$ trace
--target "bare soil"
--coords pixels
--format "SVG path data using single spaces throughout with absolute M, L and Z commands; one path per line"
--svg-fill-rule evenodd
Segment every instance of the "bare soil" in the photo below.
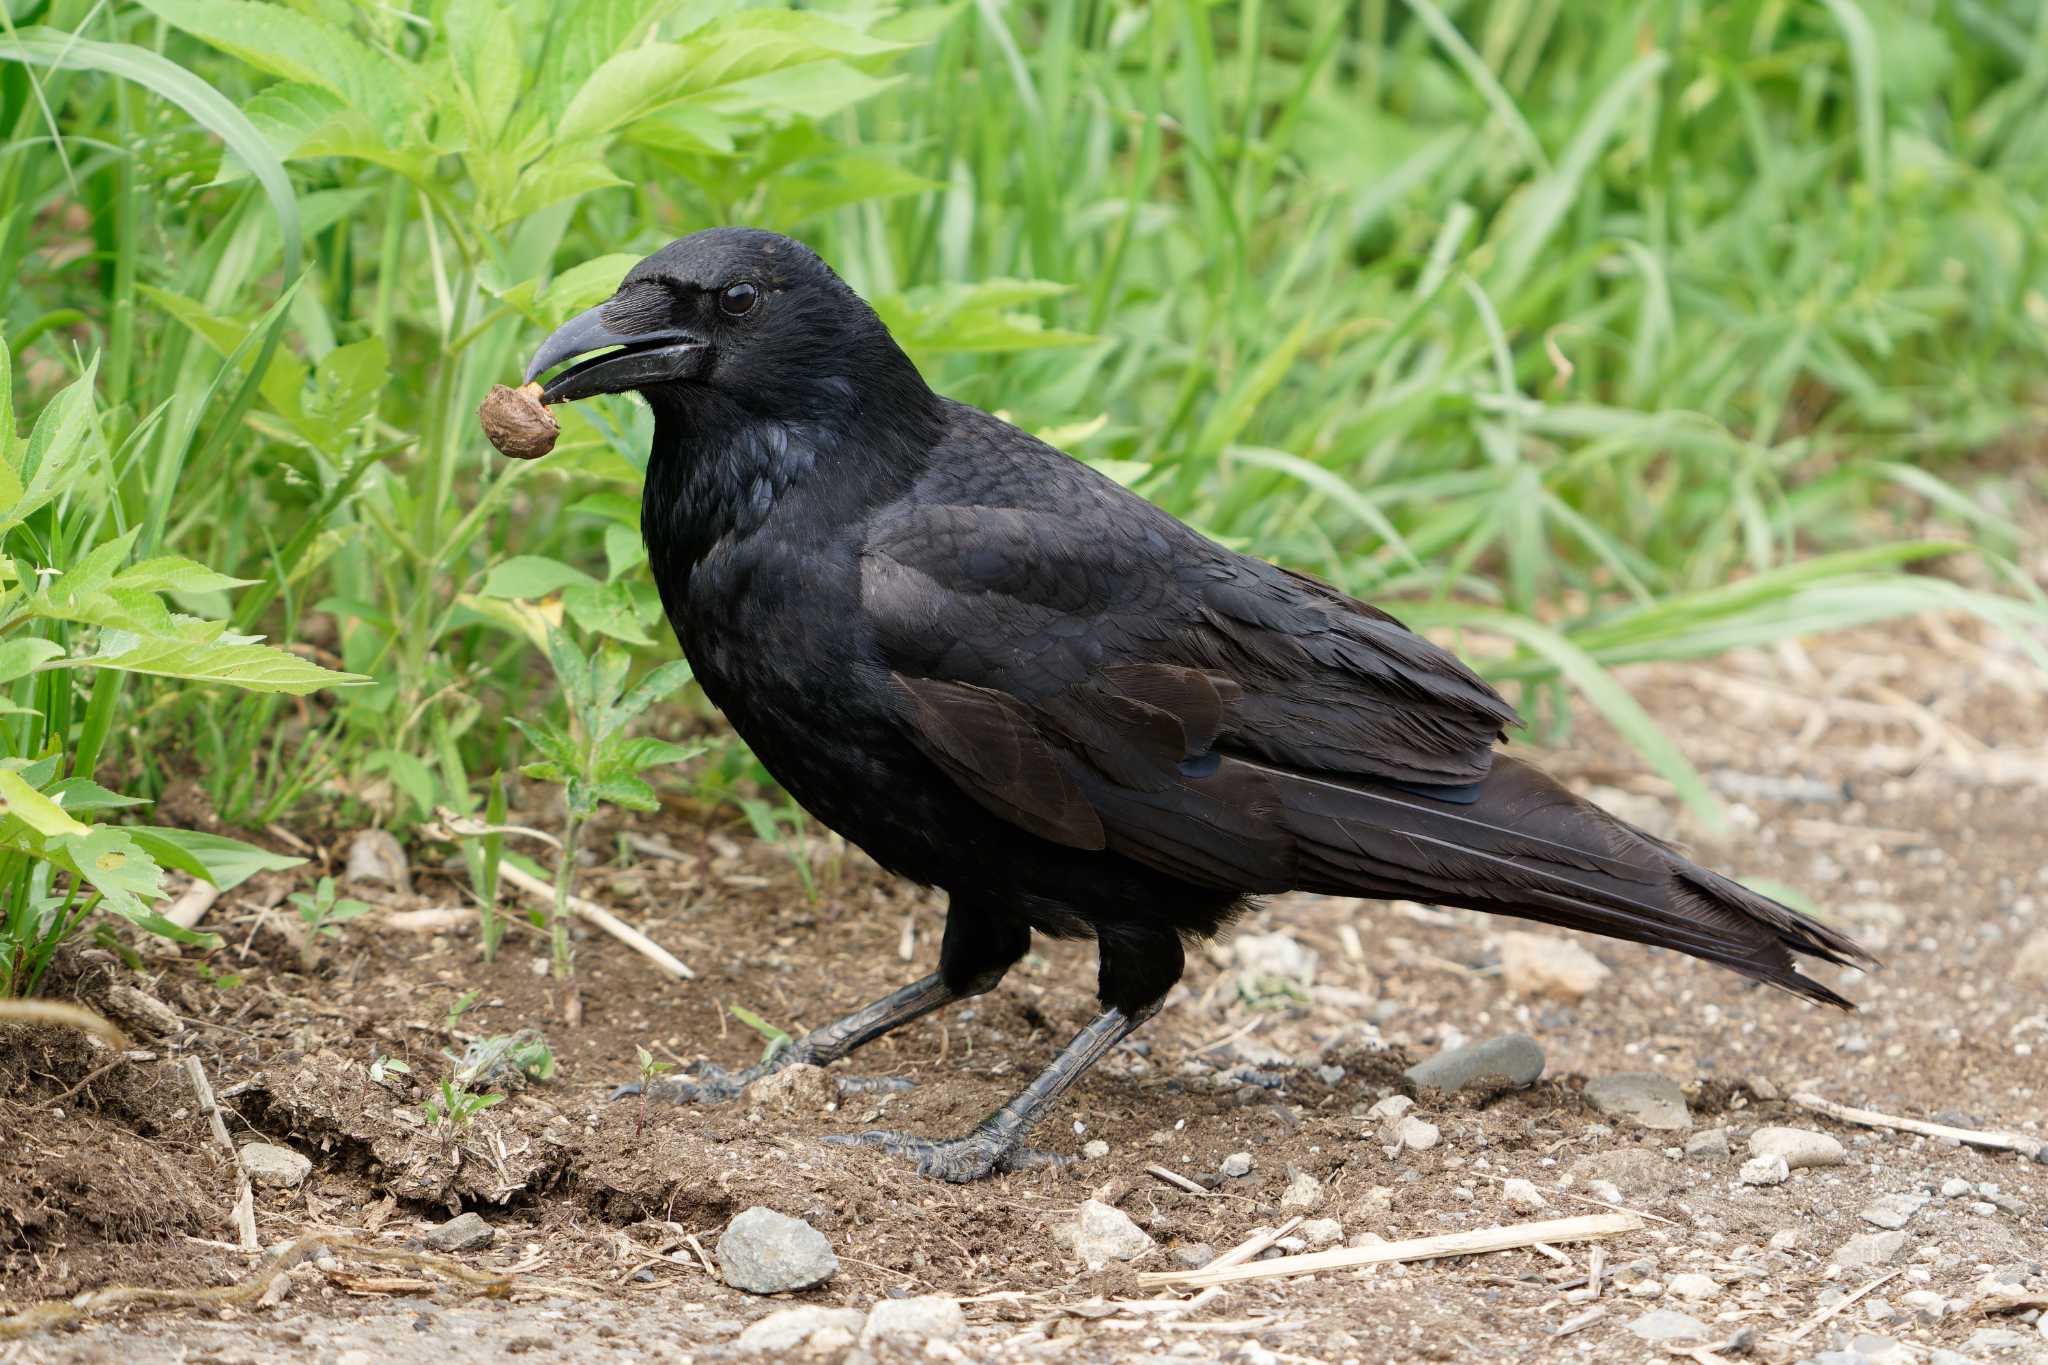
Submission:
M 327 1228 L 403 1249 L 458 1209 L 481 1212 L 498 1236 L 466 1264 L 512 1272 L 512 1293 L 483 1298 L 440 1276 L 351 1254 L 293 1270 L 283 1302 L 260 1308 L 137 1310 L 0 1342 L 0 1361 L 727 1359 L 744 1324 L 791 1303 L 857 1307 L 906 1293 L 966 1299 L 968 1331 L 932 1354 L 975 1361 L 1648 1359 L 1664 1354 L 1626 1329 L 1660 1307 L 1700 1319 L 1724 1357 L 1801 1360 L 1875 1333 L 1922 1361 L 1938 1346 L 1980 1359 L 2048 1359 L 2039 1311 L 1987 1315 L 1986 1275 L 2048 1295 L 2048 1168 L 2025 1158 L 1833 1123 L 1787 1101 L 1800 1089 L 1886 1112 L 2043 1136 L 2048 981 L 2027 974 L 2020 946 L 2048 933 L 2048 692 L 2013 646 L 1968 623 L 1930 622 L 1627 676 L 1649 710 L 1731 794 L 1732 830 L 1706 838 L 1604 724 L 1585 716 L 1548 766 L 1737 875 L 1799 890 L 1885 960 L 1876 974 L 1822 969 L 1861 1011 L 1829 1013 L 1673 954 L 1582 938 L 1613 974 L 1577 1003 L 1518 996 L 1500 968 L 1499 933 L 1524 927 L 1472 914 L 1304 897 L 1279 898 L 1241 932 L 1283 932 L 1318 955 L 1305 1000 L 1246 1000 L 1231 943 L 1199 953 L 1164 1014 L 1078 1086 L 1038 1138 L 1068 1155 L 1099 1138 L 1109 1155 L 962 1188 L 933 1183 L 877 1153 L 825 1146 L 823 1134 L 884 1126 L 946 1136 L 966 1129 L 1030 1075 L 1093 1011 L 1090 947 L 1043 943 L 996 993 L 878 1041 L 843 1069 L 914 1079 L 904 1094 L 847 1094 L 832 1110 L 640 1107 L 604 1097 L 635 1074 L 635 1051 L 744 1066 L 763 1043 L 725 1009 L 736 1004 L 797 1033 L 932 968 L 944 906 L 827 840 L 804 845 L 818 888 L 808 896 L 789 856 L 678 810 L 592 838 L 609 855 L 578 886 L 694 966 L 697 980 L 677 982 L 607 936 L 578 940 L 583 1026 L 558 1024 L 534 933 L 515 927 L 497 963 L 482 965 L 471 926 L 422 935 L 393 929 L 383 913 L 462 904 L 460 872 L 420 849 L 412 895 L 352 889 L 381 905 L 303 971 L 275 877 L 224 896 L 206 921 L 230 942 L 208 967 L 141 942 L 141 971 L 100 948 L 67 957 L 54 990 L 116 1013 L 133 1034 L 132 1061 L 59 1030 L 0 1033 L 0 1312 L 112 1284 L 197 1288 L 246 1278 L 258 1259 L 235 1246 L 232 1175 L 176 1065 L 196 1055 L 224 1100 L 233 1137 L 291 1146 L 315 1163 L 302 1186 L 256 1195 L 264 1245 Z M 1598 1210 L 1608 1180 L 1645 1228 L 1603 1244 L 1599 1297 L 1583 1294 L 1591 1248 L 1514 1252 L 1232 1285 L 1182 1315 L 1119 1310 L 1191 1243 L 1223 1250 L 1287 1216 L 1280 1199 L 1294 1173 L 1312 1175 L 1345 1236 L 1397 1239 Z M 806 1219 L 834 1245 L 842 1270 L 822 1288 L 769 1301 L 725 1287 L 698 1259 L 734 1214 L 760 1203 Z M 450 1136 L 429 1126 L 419 1104 L 468 1041 L 528 1027 L 545 1031 L 560 1067 Z M 1526 1031 L 1548 1054 L 1544 1079 L 1512 1093 L 1417 1093 L 1401 1071 L 1450 1042 Z M 1686 1089 L 1696 1130 L 1727 1128 L 1731 1158 L 1684 1156 L 1685 1133 L 1649 1132 L 1593 1112 L 1580 1093 L 1588 1077 L 1658 1072 Z M 1848 1159 L 1765 1188 L 1737 1181 L 1748 1133 L 1777 1123 L 1834 1134 Z M 1121 1207 L 1158 1243 L 1136 1262 L 1089 1273 L 1054 1235 L 1089 1196 Z M 1844 1268 L 1830 1262 L 1879 1196 L 1931 1190 L 1895 1263 Z M 1398 1092 L 1443 1133 L 1435 1148 L 1390 1153 L 1367 1109 Z M 1533 1215 L 1503 1201 L 1502 1181 L 1529 1179 L 1549 1205 Z M 176 1016 L 155 1022 L 109 993 L 141 988 Z M 1681 1300 L 1669 1286 L 1688 1272 L 1712 1277 L 1714 1297 Z M 1146 1173 L 1156 1163 L 1213 1189 L 1193 1195 Z M 409 1061 L 413 1076 L 369 1080 L 379 1056 Z M 1251 1154 L 1248 1177 L 1215 1174 L 1231 1152 Z M 322 843 L 308 880 L 346 852 Z M 925 1355 L 883 1343 L 881 1360 Z

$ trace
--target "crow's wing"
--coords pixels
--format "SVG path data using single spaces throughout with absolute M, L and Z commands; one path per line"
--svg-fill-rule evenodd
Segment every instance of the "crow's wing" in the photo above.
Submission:
M 1223 549 L 1100 476 L 1014 431 L 972 428 L 967 451 L 939 451 L 931 474 L 905 498 L 872 518 L 861 562 L 863 604 L 912 741 L 974 801 L 1022 828 L 1067 847 L 1109 850 L 1191 882 L 1250 893 L 1301 889 L 1462 905 L 1678 949 L 1819 1000 L 1841 999 L 1793 969 L 1792 954 L 1864 960 L 1847 938 L 1705 869 L 1492 748 L 1514 711 L 1456 659 L 1380 612 L 1312 581 Z

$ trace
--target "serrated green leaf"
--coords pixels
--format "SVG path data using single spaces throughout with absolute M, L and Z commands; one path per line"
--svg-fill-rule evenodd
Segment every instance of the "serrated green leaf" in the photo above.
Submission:
M 230 577 L 216 572 L 192 560 L 177 556 L 160 556 L 138 562 L 116 573 L 111 580 L 111 586 L 117 589 L 195 593 L 224 590 L 247 585 L 254 581 Z
M 640 623 L 637 603 L 626 584 L 614 582 L 602 584 L 574 584 L 562 590 L 562 602 L 567 615 L 586 631 L 639 646 L 652 646 L 655 642 Z
M 648 43 L 617 54 L 592 73 L 571 99 L 554 131 L 558 143 L 601 137 L 677 101 L 789 67 L 838 57 L 863 56 L 896 50 L 903 45 L 876 39 L 823 16 L 808 11 L 746 10 L 714 21 L 679 43 Z
M 202 682 L 221 683 L 252 691 L 303 695 L 328 687 L 362 685 L 373 680 L 363 675 L 331 671 L 283 650 L 260 644 L 241 642 L 241 637 L 206 642 L 106 631 L 101 636 L 101 651 L 85 658 L 65 661 L 65 667 L 94 667 Z
M 257 69 L 290 80 L 326 89 L 354 108 L 368 113 L 383 135 L 394 133 L 413 95 L 409 79 L 394 79 L 393 58 L 374 53 L 348 32 L 312 15 L 286 6 L 250 0 L 143 0 L 144 6 L 160 18 Z
M 108 905 L 126 916 L 144 913 L 141 898 L 161 899 L 165 894 L 162 868 L 133 838 L 130 831 L 111 826 L 102 825 L 76 833 L 59 834 L 46 840 L 45 855 L 81 876 L 104 896 Z
M 262 871 L 280 871 L 303 865 L 305 859 L 275 853 L 227 836 L 169 827 L 133 826 L 127 828 L 137 843 L 163 864 L 202 878 L 223 891 L 230 890 Z
M 548 596 L 572 585 L 595 587 L 598 581 L 582 570 L 544 556 L 520 555 L 503 561 L 491 568 L 480 592 L 486 597 L 530 599 Z
M 0 644 L 0 684 L 11 682 L 33 671 L 40 665 L 52 659 L 62 657 L 65 652 L 63 647 L 50 640 L 35 638 L 19 638 Z

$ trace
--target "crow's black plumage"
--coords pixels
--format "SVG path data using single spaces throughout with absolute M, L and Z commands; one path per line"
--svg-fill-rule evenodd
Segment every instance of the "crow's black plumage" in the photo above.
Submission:
M 1098 940 L 1101 1014 L 1027 1091 L 953 1143 L 866 1134 L 946 1179 L 969 1179 L 1019 1163 L 1024 1132 L 1078 1073 L 1153 1012 L 1183 971 L 1183 940 L 1221 930 L 1255 894 L 1293 889 L 1459 905 L 1676 949 L 1822 1002 L 1846 1002 L 1793 967 L 1801 953 L 1837 963 L 1868 960 L 1848 938 L 1707 870 L 1496 750 L 1514 710 L 1458 660 L 1382 612 L 1310 579 L 1225 549 L 1081 463 L 986 413 L 933 394 L 869 307 L 803 245 L 766 232 L 719 228 L 680 240 L 633 268 L 613 299 L 568 324 L 541 348 L 529 377 L 604 347 L 546 384 L 546 402 L 633 388 L 655 413 L 642 527 L 666 611 L 705 691 L 798 802 L 895 872 L 950 893 L 939 972 L 799 1042 L 792 1057 L 827 1062 L 908 1019 L 993 986 L 1038 932 Z M 680 1097 L 721 1097 L 749 1077 L 707 1072 L 674 1087 Z

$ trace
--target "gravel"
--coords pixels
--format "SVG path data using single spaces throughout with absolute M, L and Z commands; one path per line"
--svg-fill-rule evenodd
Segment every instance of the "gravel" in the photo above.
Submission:
M 1880 1228 L 1894 1230 L 1903 1228 L 1928 1200 L 1928 1196 L 1917 1193 L 1898 1193 L 1884 1196 L 1865 1207 L 1859 1215 L 1864 1221 Z
M 1646 1128 L 1667 1131 L 1683 1131 L 1691 1128 L 1692 1120 L 1683 1094 L 1675 1082 L 1655 1073 L 1631 1072 L 1599 1077 L 1587 1083 L 1583 1095 L 1596 1111 L 1607 1116 L 1627 1120 Z
M 1525 1212 L 1537 1212 L 1547 1207 L 1547 1201 L 1531 1181 L 1519 1178 L 1505 1180 L 1501 1187 L 1501 1198 L 1513 1208 Z
M 1847 1158 L 1840 1142 L 1831 1136 L 1814 1130 L 1791 1127 L 1764 1127 L 1755 1131 L 1749 1139 L 1748 1150 L 1753 1158 L 1780 1157 L 1789 1170 L 1839 1165 Z
M 1573 1004 L 1597 988 L 1610 974 L 1610 969 L 1582 945 L 1574 941 L 1550 935 L 1515 931 L 1500 935 L 1502 980 L 1516 995 L 1546 997 Z
M 1325 1197 L 1322 1183 L 1314 1177 L 1302 1172 L 1293 1173 L 1280 1201 L 1281 1209 L 1288 1211 L 1314 1212 L 1322 1206 Z
M 1692 1301 L 1705 1301 L 1718 1297 L 1721 1286 L 1710 1276 L 1703 1273 L 1690 1272 L 1674 1275 L 1666 1286 L 1666 1291 L 1673 1296 Z
M 1533 1084 L 1543 1073 L 1546 1057 L 1541 1047 L 1528 1035 L 1515 1033 L 1473 1044 L 1451 1048 L 1408 1069 L 1403 1075 L 1415 1086 L 1454 1092 L 1468 1087 L 1489 1089 L 1520 1088 Z
M 1403 1118 L 1396 1124 L 1392 1135 L 1395 1143 L 1399 1148 L 1414 1151 L 1428 1150 L 1438 1145 L 1441 1137 L 1440 1129 L 1435 1125 L 1410 1115 Z
M 1722 1126 L 1696 1132 L 1689 1136 L 1684 1146 L 1684 1153 L 1687 1158 L 1706 1160 L 1727 1160 L 1732 1154 L 1728 1130 Z
M 738 1350 L 758 1353 L 780 1355 L 791 1352 L 811 1341 L 821 1331 L 843 1332 L 849 1340 L 861 1332 L 868 1316 L 859 1310 L 811 1306 L 804 1306 L 776 1311 L 748 1326 L 734 1344 Z
M 1236 1179 L 1247 1177 L 1253 1169 L 1253 1161 L 1249 1153 L 1240 1151 L 1231 1153 L 1224 1158 L 1219 1167 L 1219 1173 L 1225 1177 Z
M 1678 1340 L 1705 1340 L 1710 1332 L 1699 1320 L 1687 1314 L 1669 1309 L 1658 1309 L 1639 1317 L 1627 1324 L 1627 1330 L 1643 1341 L 1654 1344 Z
M 245 1145 L 239 1149 L 240 1159 L 252 1182 L 258 1185 L 276 1188 L 296 1188 L 307 1176 L 313 1167 L 310 1159 L 289 1148 L 258 1142 Z
M 1836 1250 L 1830 1260 L 1843 1267 L 1866 1267 L 1890 1264 L 1903 1252 L 1908 1240 L 1901 1230 L 1870 1234 L 1860 1234 L 1849 1239 Z
M 951 1340 L 966 1329 L 964 1312 L 955 1299 L 939 1296 L 916 1296 L 897 1299 L 883 1299 L 873 1304 L 859 1338 L 863 1345 L 878 1341 L 919 1342 Z
M 427 1233 L 423 1239 L 425 1245 L 432 1250 L 447 1253 L 456 1253 L 480 1250 L 489 1247 L 495 1240 L 495 1229 L 475 1212 L 466 1212 L 437 1226 Z
M 831 1279 L 839 1269 L 838 1260 L 825 1236 L 805 1222 L 759 1205 L 736 1215 L 719 1238 L 714 1251 L 725 1280 L 734 1287 L 754 1294 L 771 1294 L 812 1287 Z
M 1314 1249 L 1335 1246 L 1343 1241 L 1344 1231 L 1341 1222 L 1333 1218 L 1318 1218 L 1304 1222 L 1297 1230 L 1307 1247 Z
M 1789 1180 L 1790 1168 L 1784 1156 L 1772 1154 L 1752 1157 L 1744 1163 L 1739 1172 L 1738 1179 L 1743 1185 L 1758 1186 L 1777 1186 Z
M 1111 1261 L 1129 1261 L 1154 1246 L 1153 1240 L 1125 1214 L 1111 1205 L 1091 1199 L 1080 1204 L 1074 1219 L 1054 1230 L 1057 1240 L 1070 1247 L 1091 1271 L 1099 1271 Z

